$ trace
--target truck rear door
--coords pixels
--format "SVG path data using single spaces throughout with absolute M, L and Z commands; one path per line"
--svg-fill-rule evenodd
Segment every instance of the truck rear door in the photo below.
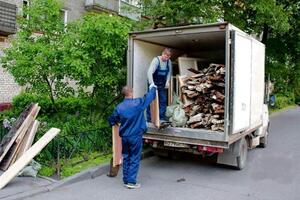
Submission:
M 246 129 L 250 126 L 250 120 L 251 86 L 251 65 L 252 49 L 252 45 L 251 38 L 244 33 L 233 30 L 231 33 L 231 55 L 230 84 L 231 88 L 230 95 L 230 103 L 231 101 L 230 110 L 230 123 L 231 127 L 230 132 L 233 134 L 240 132 Z

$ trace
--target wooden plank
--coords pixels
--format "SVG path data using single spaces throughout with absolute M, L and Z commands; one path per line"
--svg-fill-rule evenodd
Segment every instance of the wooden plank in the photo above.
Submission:
M 184 86 L 184 82 L 183 79 L 187 77 L 185 76 L 177 76 L 178 80 L 179 88 L 179 96 L 181 100 L 184 104 L 189 103 L 190 103 L 192 102 L 188 100 L 186 95 L 183 95 L 182 93 L 182 89 L 181 91 L 183 84 Z
M 173 77 L 171 77 L 169 86 L 168 91 L 168 105 L 171 105 L 172 104 L 173 96 L 173 87 L 174 89 L 173 82 Z
M 17 152 L 24 137 L 29 127 L 36 117 L 39 111 L 40 107 L 38 107 L 38 104 L 35 104 L 32 109 L 30 113 L 27 117 L 18 131 L 20 131 L 20 132 L 17 137 L 7 154 L 4 158 L 1 164 L 0 168 L 3 170 L 7 170 L 10 165 L 15 161 Z M 24 127 L 23 125 L 24 123 Z
M 30 104 L 20 115 L 17 120 L 13 127 L 11 128 L 9 132 L 5 135 L 0 144 L 0 163 L 18 136 L 18 134 L 21 132 L 17 132 L 18 130 L 22 125 L 26 118 L 29 114 L 34 104 Z
M 12 130 L 16 133 L 10 132 L 7 134 L 13 135 L 10 140 L 6 145 L 0 158 L 0 162 L 2 162 L 2 161 L 12 146 L 19 135 L 22 131 L 24 127 L 31 125 L 27 123 L 31 120 L 32 113 L 33 115 L 34 113 L 32 112 L 34 107 L 35 109 L 37 105 L 38 104 L 32 104 L 28 110 L 29 110 L 28 114 L 26 116 L 22 116 L 26 118 L 25 119 L 22 123 L 17 130 Z
M 112 138 L 113 150 L 112 148 L 113 154 L 113 167 L 114 167 L 121 164 L 122 162 L 122 140 L 120 136 L 119 135 L 119 125 L 116 125 L 112 127 Z
M 17 158 L 18 158 L 28 149 L 29 149 L 32 144 L 34 138 L 32 138 L 31 143 L 27 149 L 23 149 L 22 144 L 27 142 L 29 135 L 32 129 L 36 118 L 39 112 L 41 107 L 38 106 L 37 111 L 33 117 L 31 124 L 27 130 L 26 131 L 23 137 L 20 141 L 19 143 L 17 138 L 16 142 L 18 142 L 18 146 L 11 163 L 9 164 L 11 165 L 15 162 Z M 22 152 L 21 155 L 20 154 L 19 156 L 20 152 Z M 37 127 L 36 128 L 37 130 Z M 35 131 L 36 133 L 36 130 Z M 34 134 L 35 136 L 35 133 Z
M 29 131 L 25 136 L 24 140 L 23 140 L 19 151 L 18 152 L 17 159 L 23 155 L 31 146 L 34 140 L 38 127 L 40 123 L 38 120 L 35 120 L 32 124 L 31 128 L 27 130 Z
M 153 101 L 150 106 L 151 117 L 151 121 L 158 129 L 160 126 L 159 110 L 159 101 L 158 92 L 156 89 L 156 97 Z
M 7 185 L 26 165 L 46 146 L 60 131 L 60 130 L 56 128 L 52 128 L 44 135 L 29 149 L 6 171 L 0 176 L 0 189 L 1 189 Z

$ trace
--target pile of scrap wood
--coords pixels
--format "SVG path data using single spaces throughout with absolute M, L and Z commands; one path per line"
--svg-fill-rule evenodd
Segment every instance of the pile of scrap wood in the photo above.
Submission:
M 181 96 L 184 104 L 183 107 L 187 116 L 190 118 L 187 123 L 187 127 L 192 128 L 205 128 L 217 131 L 219 130 L 224 131 L 224 116 L 225 82 L 225 65 L 219 64 L 210 64 L 209 67 L 202 70 L 201 71 L 193 70 L 195 74 L 184 78 L 179 80 L 181 89 Z
M 22 112 L 17 120 L 8 133 L 5 135 L 0 144 L 0 169 L 5 171 L 6 170 L 31 147 L 32 144 L 39 125 L 39 123 L 36 119 L 40 108 L 37 104 L 32 103 Z

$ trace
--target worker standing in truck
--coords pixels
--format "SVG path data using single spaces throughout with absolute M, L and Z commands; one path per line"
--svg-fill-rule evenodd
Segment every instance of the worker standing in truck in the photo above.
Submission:
M 171 72 L 172 68 L 172 64 L 170 59 L 171 55 L 171 49 L 166 47 L 163 51 L 161 56 L 158 56 L 154 58 L 153 59 L 148 70 L 147 76 L 149 85 L 153 84 L 157 86 L 159 102 L 159 113 L 160 121 L 163 122 L 167 120 L 165 115 L 166 111 L 167 103 L 167 89 L 169 88 L 170 82 Z M 151 123 L 150 105 L 147 109 L 147 121 Z
M 133 98 L 133 90 L 130 86 L 126 86 L 122 89 L 122 93 L 124 96 L 124 101 L 117 105 L 112 114 L 109 118 L 109 122 L 111 126 L 118 124 L 120 124 L 119 134 L 122 139 L 122 146 L 123 168 L 123 181 L 125 186 L 130 189 L 135 189 L 140 187 L 140 184 L 136 182 L 136 179 L 139 167 L 141 157 L 142 147 L 142 136 L 147 128 L 145 119 L 144 114 L 145 109 L 148 107 L 155 98 L 156 94 L 156 86 L 153 84 L 151 84 L 148 91 L 143 98 Z

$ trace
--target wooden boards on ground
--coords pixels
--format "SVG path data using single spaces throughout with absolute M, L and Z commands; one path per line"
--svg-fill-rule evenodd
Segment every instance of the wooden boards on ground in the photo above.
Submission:
M 27 116 L 20 128 L 16 131 L 17 138 L 16 136 L 16 138 L 12 144 L 10 148 L 7 152 L 1 163 L 1 166 L 0 166 L 2 170 L 7 170 L 9 166 L 11 166 L 17 158 L 17 155 L 22 142 L 24 139 L 25 135 L 37 116 L 40 109 L 41 108 L 37 105 L 39 104 L 34 104 L 30 112 Z
M 121 164 L 122 162 L 122 140 L 120 136 L 119 135 L 119 125 L 116 125 L 112 127 L 112 141 L 113 149 L 112 147 L 113 155 L 113 163 L 112 161 L 113 167 L 114 167 Z
M 60 130 L 56 128 L 52 128 L 44 135 L 29 149 L 6 171 L 0 176 L 0 190 L 8 184 L 26 165 L 46 146 L 60 131 Z
M 19 135 L 23 129 L 25 125 L 28 126 L 31 124 L 28 124 L 30 120 L 31 117 L 30 117 L 34 104 L 32 104 L 26 108 L 25 111 L 22 112 L 18 119 L 16 123 L 11 129 L 7 135 L 5 135 L 5 136 L 1 142 L 0 163 L 2 161 L 8 152 Z
M 151 117 L 151 121 L 158 129 L 160 126 L 159 110 L 159 101 L 158 92 L 156 89 L 156 97 L 152 102 L 150 106 Z

